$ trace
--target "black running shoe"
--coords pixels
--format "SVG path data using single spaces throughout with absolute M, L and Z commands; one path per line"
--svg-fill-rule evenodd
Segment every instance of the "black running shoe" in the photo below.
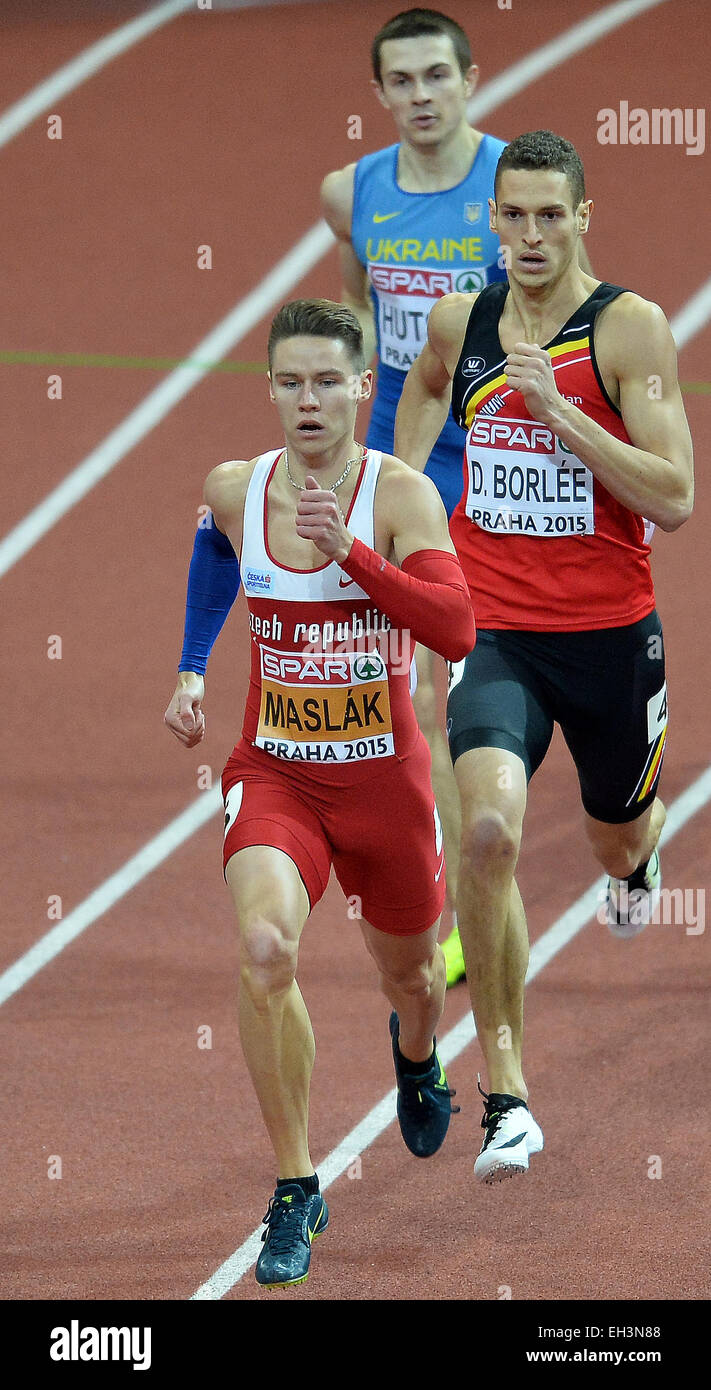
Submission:
M 256 1281 L 267 1288 L 286 1287 L 304 1282 L 308 1278 L 312 1240 L 324 1231 L 328 1223 L 328 1208 L 320 1192 L 307 1197 L 299 1184 L 293 1183 L 279 1187 L 270 1200 L 267 1212 L 263 1220 L 267 1228 L 262 1236 L 264 1246 L 256 1265 Z
M 431 1157 L 441 1146 L 448 1130 L 451 1114 L 459 1112 L 459 1107 L 451 1105 L 451 1099 L 456 1093 L 448 1087 L 446 1076 L 436 1050 L 436 1039 L 433 1065 L 420 1074 L 404 1073 L 401 1069 L 401 1056 L 398 1043 L 399 1035 L 399 1022 L 397 1013 L 393 1011 L 389 1024 L 398 1090 L 397 1115 L 403 1139 L 410 1152 L 419 1157 Z

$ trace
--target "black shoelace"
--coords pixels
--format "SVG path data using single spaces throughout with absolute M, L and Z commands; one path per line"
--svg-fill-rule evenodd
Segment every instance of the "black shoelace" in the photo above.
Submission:
M 494 1093 L 487 1094 L 481 1087 L 478 1077 L 478 1089 L 485 1101 L 485 1109 L 480 1126 L 486 1130 L 486 1143 L 490 1142 L 501 1118 L 511 1110 L 520 1106 L 525 1106 L 525 1102 L 515 1099 L 501 1102 L 499 1097 Z
M 263 1242 L 269 1237 L 270 1249 L 276 1254 L 288 1253 L 291 1246 L 296 1228 L 303 1239 L 302 1225 L 305 1208 L 300 1204 L 294 1205 L 275 1195 L 270 1199 L 268 1209 L 263 1219 L 266 1228 L 261 1237 Z M 298 1213 L 294 1221 L 290 1221 L 289 1216 Z
M 447 1080 L 442 1084 L 436 1081 L 433 1088 L 440 1094 L 445 1096 L 450 1099 L 450 1113 L 455 1114 L 460 1112 L 461 1106 L 451 1104 L 451 1100 L 457 1093 L 455 1088 L 450 1087 Z M 423 1077 L 411 1074 L 406 1074 L 400 1079 L 411 1081 L 416 1088 L 429 1073 L 425 1073 Z M 439 1072 L 440 1064 L 437 1057 L 433 1066 L 435 1072 Z

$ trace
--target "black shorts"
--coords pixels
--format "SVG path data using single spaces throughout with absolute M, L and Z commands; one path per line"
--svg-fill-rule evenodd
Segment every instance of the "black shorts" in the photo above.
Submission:
M 667 705 L 662 627 L 655 609 L 647 617 L 629 626 L 579 632 L 551 633 L 480 629 L 474 651 L 450 670 L 447 729 L 453 763 L 465 752 L 478 747 L 500 747 L 521 757 L 529 781 L 546 754 L 557 721 L 576 765 L 584 809 L 595 819 L 612 824 L 636 820 L 654 799 L 662 763 L 667 727 Z

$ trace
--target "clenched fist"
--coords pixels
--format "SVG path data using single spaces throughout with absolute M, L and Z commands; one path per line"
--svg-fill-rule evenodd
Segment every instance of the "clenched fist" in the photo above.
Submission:
M 179 740 L 189 748 L 195 747 L 205 736 L 205 720 L 201 705 L 204 695 L 204 681 L 201 675 L 191 672 L 180 672 L 177 688 L 164 715 L 164 721 Z
M 338 501 L 334 492 L 321 489 L 318 482 L 311 474 L 305 479 L 305 487 L 297 501 L 296 529 L 299 536 L 312 541 L 328 559 L 342 562 L 349 553 L 353 540 L 345 525 Z
M 531 417 L 548 425 L 564 401 L 558 391 L 550 358 L 547 352 L 536 344 L 516 343 L 514 353 L 509 353 L 506 359 L 506 369 L 507 385 L 520 392 Z

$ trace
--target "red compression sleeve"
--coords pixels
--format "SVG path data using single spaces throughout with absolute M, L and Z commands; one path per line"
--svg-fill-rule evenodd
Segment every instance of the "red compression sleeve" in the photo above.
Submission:
M 461 661 L 475 647 L 476 631 L 469 593 L 457 556 L 451 553 L 431 549 L 412 552 L 404 561 L 400 570 L 356 538 L 346 559 L 339 563 L 341 568 L 360 585 L 397 628 L 408 629 L 414 639 L 451 661 Z

